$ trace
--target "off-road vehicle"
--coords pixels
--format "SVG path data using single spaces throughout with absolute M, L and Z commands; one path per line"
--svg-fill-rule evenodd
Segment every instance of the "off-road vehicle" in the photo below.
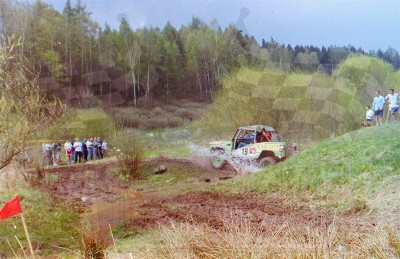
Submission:
M 247 126 L 238 128 L 231 141 L 215 141 L 210 143 L 210 162 L 213 167 L 217 169 L 221 169 L 226 165 L 227 161 L 231 161 L 236 159 L 257 165 L 258 167 L 263 168 L 270 165 L 273 165 L 280 161 L 284 160 L 287 156 L 287 144 L 281 135 L 277 134 L 272 127 L 260 125 L 255 125 L 251 126 Z

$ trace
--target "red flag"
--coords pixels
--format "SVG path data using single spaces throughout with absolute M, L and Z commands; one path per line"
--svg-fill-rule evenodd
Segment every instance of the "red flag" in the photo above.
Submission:
M 22 211 L 18 196 L 15 196 L 14 198 L 7 202 L 5 204 L 1 210 L 0 211 L 0 219 L 3 220 L 4 220 L 17 214 L 22 212 Z

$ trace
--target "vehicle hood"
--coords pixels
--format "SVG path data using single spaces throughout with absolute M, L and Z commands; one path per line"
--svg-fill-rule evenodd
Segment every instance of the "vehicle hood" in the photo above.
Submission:
M 231 144 L 231 141 L 212 141 L 214 142 L 210 142 L 209 145 L 212 146 L 226 146 Z

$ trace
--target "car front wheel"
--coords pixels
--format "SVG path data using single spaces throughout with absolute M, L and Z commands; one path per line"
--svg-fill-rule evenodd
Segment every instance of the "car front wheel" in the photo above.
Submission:
M 210 162 L 213 168 L 217 169 L 221 169 L 225 166 L 226 162 L 226 161 L 223 157 L 223 152 L 221 151 L 212 151 L 211 157 L 210 158 Z

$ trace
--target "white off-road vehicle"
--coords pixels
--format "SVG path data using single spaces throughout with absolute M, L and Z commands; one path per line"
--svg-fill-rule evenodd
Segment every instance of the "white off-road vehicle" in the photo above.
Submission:
M 272 127 L 260 125 L 255 125 L 251 126 L 246 126 L 238 128 L 231 141 L 215 141 L 210 143 L 210 162 L 213 167 L 217 169 L 222 169 L 227 163 L 227 161 L 238 160 L 254 164 L 260 168 L 275 164 L 280 161 L 284 160 L 287 156 L 287 144 L 284 140 L 283 137 L 276 133 Z

